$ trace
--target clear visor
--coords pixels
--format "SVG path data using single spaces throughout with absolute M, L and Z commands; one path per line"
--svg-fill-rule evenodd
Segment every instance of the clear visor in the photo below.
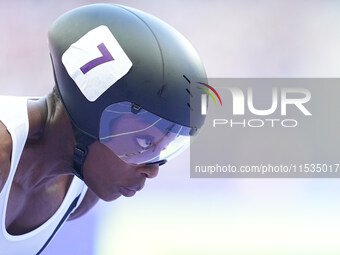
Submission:
M 122 102 L 111 105 L 105 109 L 102 115 L 100 125 L 100 142 L 107 146 L 119 157 L 125 162 L 133 164 L 162 164 L 171 159 L 187 148 L 190 143 L 190 128 L 171 122 L 149 112 L 130 102 Z

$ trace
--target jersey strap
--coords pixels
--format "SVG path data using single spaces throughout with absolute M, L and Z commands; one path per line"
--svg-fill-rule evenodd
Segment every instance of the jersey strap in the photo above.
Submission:
M 78 201 L 80 197 L 80 195 L 78 195 L 73 201 L 69 207 L 67 211 L 51 235 L 44 245 L 39 251 L 37 254 L 37 255 L 41 254 L 41 253 L 47 246 L 59 229 L 67 219 L 70 214 L 76 206 Z

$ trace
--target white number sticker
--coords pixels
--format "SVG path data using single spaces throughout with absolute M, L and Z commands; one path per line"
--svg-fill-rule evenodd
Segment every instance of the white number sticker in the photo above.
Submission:
M 120 79 L 128 73 L 132 66 L 132 63 L 109 29 L 105 26 L 99 26 L 86 34 L 76 42 L 71 45 L 65 52 L 62 57 L 62 61 L 68 73 L 73 80 L 87 99 L 92 102 L 98 99 L 103 93 Z

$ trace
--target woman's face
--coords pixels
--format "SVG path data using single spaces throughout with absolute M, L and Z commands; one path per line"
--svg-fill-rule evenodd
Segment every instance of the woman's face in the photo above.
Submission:
M 127 197 L 133 196 L 136 192 L 142 189 L 145 183 L 146 178 L 152 178 L 157 177 L 159 165 L 153 165 L 149 166 L 141 165 L 135 165 L 126 163 L 116 155 L 106 146 L 100 142 L 97 141 L 89 146 L 88 154 L 85 160 L 83 168 L 84 180 L 88 187 L 100 198 L 106 201 L 112 201 L 123 195 Z

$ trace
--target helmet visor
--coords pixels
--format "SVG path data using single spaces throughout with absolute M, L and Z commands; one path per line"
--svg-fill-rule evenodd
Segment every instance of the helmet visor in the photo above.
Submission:
M 100 124 L 100 135 L 99 140 L 110 149 L 125 162 L 133 164 L 162 164 L 174 157 L 188 147 L 190 143 L 190 132 L 191 128 L 176 124 L 149 112 L 130 102 L 120 102 L 107 107 L 102 114 Z

